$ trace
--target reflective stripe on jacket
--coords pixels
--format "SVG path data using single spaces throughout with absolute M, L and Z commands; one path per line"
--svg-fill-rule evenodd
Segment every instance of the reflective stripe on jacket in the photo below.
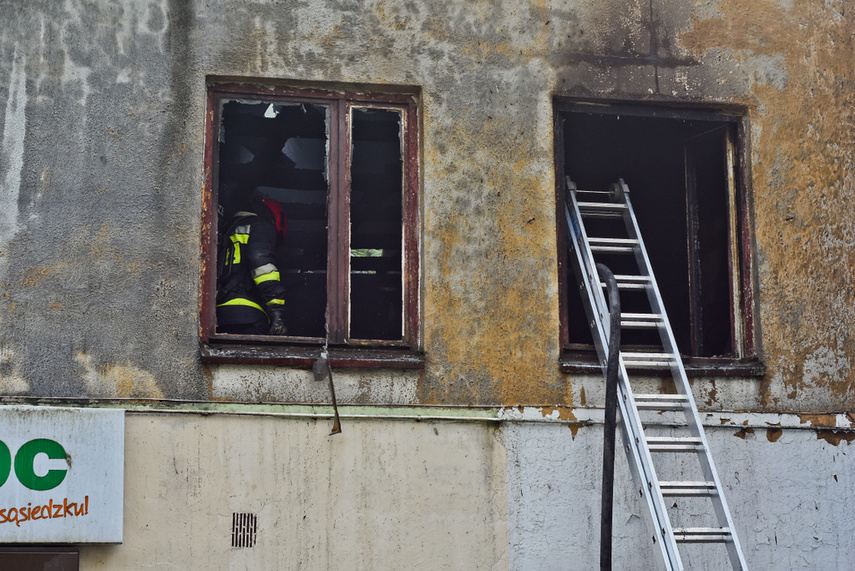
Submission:
M 269 308 L 282 307 L 285 303 L 285 289 L 281 282 L 280 274 L 275 262 L 275 249 L 278 233 L 274 221 L 268 217 L 246 212 L 239 212 L 232 221 L 225 239 L 229 240 L 230 247 L 225 255 L 225 268 L 218 284 L 217 304 L 220 305 L 237 298 L 256 299 Z

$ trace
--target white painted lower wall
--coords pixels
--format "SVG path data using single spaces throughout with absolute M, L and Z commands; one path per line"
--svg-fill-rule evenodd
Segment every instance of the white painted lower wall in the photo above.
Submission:
M 775 442 L 770 442 L 764 429 L 738 436 L 735 428 L 706 427 L 706 432 L 749 568 L 759 570 L 811 569 L 820 570 L 852 570 L 855 557 L 855 513 L 852 508 L 855 479 L 855 452 L 845 440 L 836 445 L 821 439 L 810 429 L 785 429 Z M 511 570 L 582 570 L 599 568 L 599 529 L 601 482 L 602 425 L 580 428 L 574 439 L 569 429 L 540 424 L 507 424 L 504 430 L 508 461 L 508 483 L 509 561 Z M 640 501 L 633 491 L 626 459 L 619 447 L 616 460 L 613 555 L 614 570 L 648 570 L 658 568 Z M 718 570 L 728 568 L 722 547 L 713 545 L 714 560 L 699 559 L 700 552 L 689 549 L 684 562 L 687 569 Z
M 330 421 L 258 415 L 128 412 L 126 416 L 124 538 L 122 546 L 81 546 L 81 569 L 264 569 L 348 569 L 584 570 L 598 568 L 602 425 L 596 423 L 570 429 L 566 422 L 344 419 L 344 433 L 329 437 Z M 708 427 L 708 435 L 751 569 L 848 569 L 855 558 L 855 517 L 850 502 L 855 475 L 849 443 L 819 439 L 816 431 L 802 427 L 785 428 L 776 440 L 762 430 L 744 431 L 730 425 Z M 624 459 L 619 449 L 615 514 L 614 570 L 644 570 L 657 568 L 640 505 L 635 499 Z M 232 548 L 232 514 L 249 512 L 258 516 L 257 544 L 252 547 Z M 722 568 L 716 563 L 689 558 L 687 568 L 709 570 Z

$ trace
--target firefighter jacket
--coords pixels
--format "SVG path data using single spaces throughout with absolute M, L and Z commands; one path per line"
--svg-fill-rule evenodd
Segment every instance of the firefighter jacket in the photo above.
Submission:
M 279 271 L 275 264 L 274 255 L 278 234 L 275 223 L 269 216 L 240 211 L 232 220 L 223 239 L 225 243 L 224 262 L 218 281 L 217 308 L 217 324 L 233 324 L 257 322 L 263 318 L 267 322 L 267 311 L 284 307 L 285 289 L 281 281 Z

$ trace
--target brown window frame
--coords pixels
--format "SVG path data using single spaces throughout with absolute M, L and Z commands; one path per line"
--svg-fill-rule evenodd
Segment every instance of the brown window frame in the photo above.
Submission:
M 424 362 L 420 352 L 419 270 L 420 232 L 418 132 L 419 126 L 417 94 L 409 90 L 394 92 L 318 89 L 252 82 L 221 81 L 211 77 L 208 82 L 208 91 L 205 130 L 200 327 L 203 360 L 207 362 L 240 362 L 307 366 L 317 354 L 319 346 L 328 345 L 333 364 L 351 366 L 421 368 Z M 328 339 L 317 337 L 240 335 L 217 333 L 215 315 L 217 252 L 219 147 L 217 143 L 223 103 L 235 99 L 324 105 L 329 109 L 328 156 L 328 188 L 327 313 Z M 351 138 L 351 110 L 366 108 L 394 110 L 401 114 L 400 134 L 403 173 L 402 220 L 402 336 L 400 340 L 348 339 L 350 259 L 349 229 Z
M 751 232 L 750 179 L 748 171 L 748 118 L 746 110 L 739 108 L 667 106 L 646 102 L 600 100 L 576 100 L 556 99 L 554 106 L 554 135 L 556 186 L 557 232 L 560 298 L 559 296 L 561 355 L 561 368 L 563 372 L 584 373 L 601 373 L 593 345 L 571 343 L 569 339 L 568 285 L 574 281 L 568 257 L 568 243 L 563 224 L 566 195 L 565 184 L 565 122 L 575 113 L 591 113 L 595 114 L 717 122 L 731 130 L 727 154 L 731 174 L 728 179 L 727 199 L 731 209 L 727 243 L 731 302 L 731 340 L 734 352 L 732 356 L 708 357 L 689 355 L 682 357 L 688 376 L 760 376 L 766 371 L 759 354 L 754 322 L 755 306 Z M 692 307 L 699 303 L 692 281 L 698 279 L 695 261 L 690 261 L 689 287 Z M 687 196 L 689 224 L 696 224 L 697 211 Z M 692 345 L 697 343 L 699 326 L 692 322 Z

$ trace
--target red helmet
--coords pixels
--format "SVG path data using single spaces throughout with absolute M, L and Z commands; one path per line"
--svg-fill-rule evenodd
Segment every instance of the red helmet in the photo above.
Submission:
M 284 239 L 287 235 L 288 224 L 287 217 L 284 207 L 277 201 L 269 197 L 262 197 L 261 202 L 270 209 L 274 216 L 277 229 L 281 235 L 281 239 Z

